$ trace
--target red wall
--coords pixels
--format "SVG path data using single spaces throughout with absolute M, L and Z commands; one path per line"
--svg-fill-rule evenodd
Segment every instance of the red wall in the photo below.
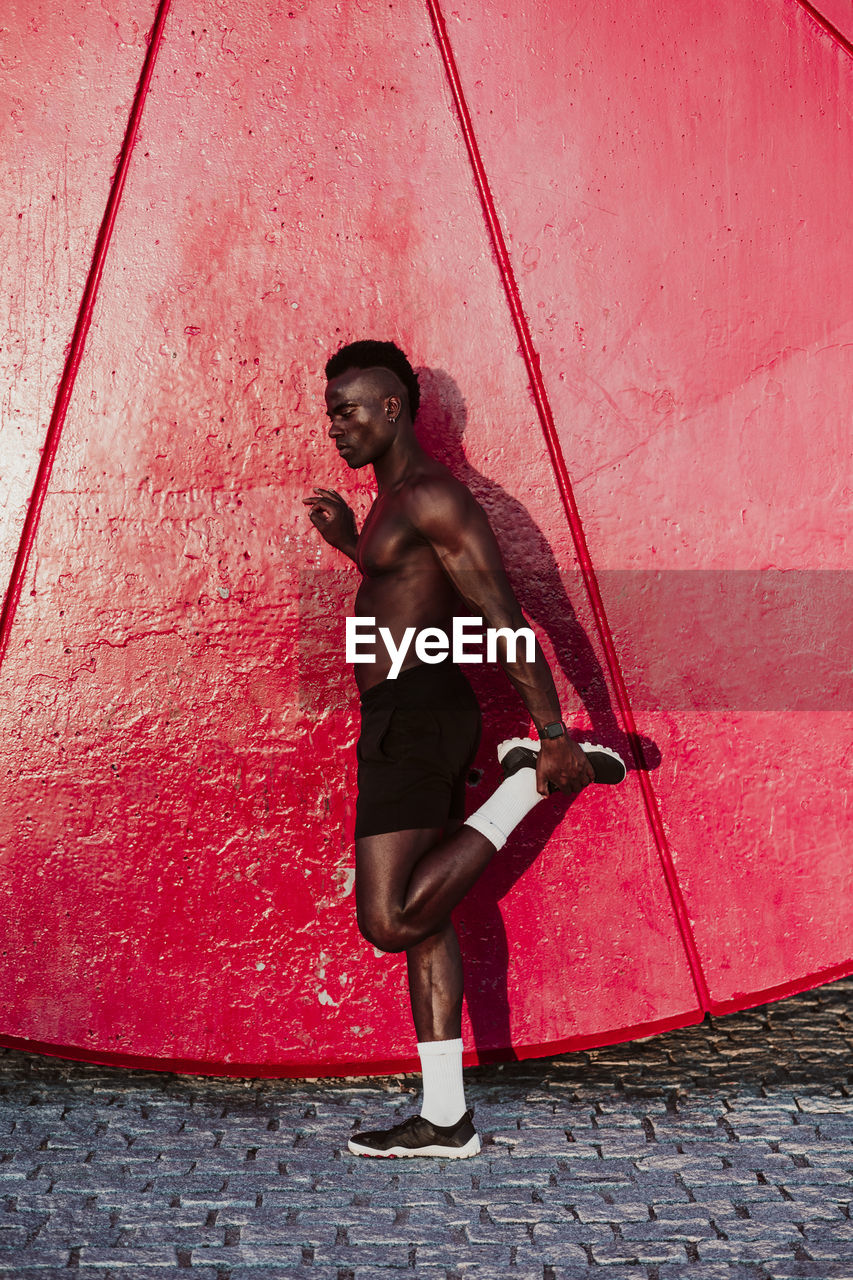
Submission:
M 622 4 L 589 5 L 570 22 L 530 0 L 502 16 L 467 2 L 448 12 L 445 56 L 424 4 L 267 7 L 173 0 L 75 383 L 14 617 L 7 613 L 0 718 L 0 767 L 6 780 L 0 877 L 5 913 L 2 1039 L 107 1059 L 274 1073 L 380 1069 L 413 1059 L 402 962 L 376 954 L 356 933 L 352 892 L 355 690 L 343 663 L 343 623 L 356 580 L 308 526 L 299 498 L 316 483 L 341 487 L 364 513 L 371 484 L 339 464 L 324 437 L 322 363 L 343 339 L 394 337 L 423 371 L 422 434 L 489 507 L 525 608 L 546 637 L 572 724 L 618 743 L 616 653 L 651 771 L 620 789 L 542 806 L 457 913 L 469 977 L 466 1042 L 479 1057 L 525 1054 L 639 1035 L 818 982 L 853 967 L 845 800 L 849 783 L 849 626 L 843 605 L 849 443 L 844 429 L 853 335 L 840 211 L 850 207 L 851 58 L 794 0 L 754 0 L 725 13 L 639 3 L 626 41 Z M 11 358 L 3 552 L 10 569 L 154 10 L 107 20 L 71 3 L 61 19 L 16 12 L 14 85 L 7 199 L 26 215 L 4 261 L 21 341 Z M 495 782 L 494 743 L 527 723 L 499 672 L 474 673 L 489 723 L 471 804 Z M 563 456 L 607 613 L 598 632 L 557 481 Z M 456 111 L 467 104 L 483 166 L 479 191 Z M 524 357 L 507 298 L 515 283 L 533 347 Z M 481 199 L 491 200 L 509 249 L 501 266 Z M 545 447 L 541 395 L 554 417 L 558 455 Z M 451 59 L 458 67 L 463 104 L 450 94 Z
M 4 590 L 12 567 L 62 367 L 64 347 L 70 340 L 145 49 L 145 42 L 152 18 L 150 0 L 121 0 L 107 11 L 87 4 L 58 4 L 50 0 L 20 0 L 4 6 L 2 25 L 2 64 L 0 126 L 0 291 L 5 307 L 0 359 L 3 434 L 0 485 L 0 570 Z

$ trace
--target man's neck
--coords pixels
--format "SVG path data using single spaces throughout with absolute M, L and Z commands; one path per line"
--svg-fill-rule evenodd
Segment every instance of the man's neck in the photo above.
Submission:
M 401 487 L 423 464 L 427 456 L 414 436 L 413 429 L 409 428 L 407 432 L 401 432 L 383 456 L 376 461 L 373 466 L 379 493 Z

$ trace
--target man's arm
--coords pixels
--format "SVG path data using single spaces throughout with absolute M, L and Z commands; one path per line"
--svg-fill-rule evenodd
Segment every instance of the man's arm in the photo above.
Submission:
M 355 561 L 358 538 L 358 534 L 353 511 L 337 491 L 321 488 L 315 488 L 312 495 L 303 499 L 303 503 L 309 507 L 309 519 L 321 534 L 325 541 Z
M 462 598 L 483 617 L 488 627 L 515 630 L 528 625 L 507 577 L 499 547 L 485 513 L 464 485 L 456 480 L 444 478 L 419 482 L 407 494 L 407 514 L 417 532 L 430 544 L 443 569 Z M 526 645 L 516 646 L 516 661 L 508 661 L 506 639 L 498 636 L 498 658 L 533 720 L 541 740 L 537 774 L 538 791 L 546 795 L 550 783 L 564 791 L 577 792 L 593 780 L 593 771 L 583 751 L 566 735 L 553 739 L 541 739 L 542 727 L 561 719 L 560 704 L 550 668 L 537 640 L 533 662 L 526 659 Z

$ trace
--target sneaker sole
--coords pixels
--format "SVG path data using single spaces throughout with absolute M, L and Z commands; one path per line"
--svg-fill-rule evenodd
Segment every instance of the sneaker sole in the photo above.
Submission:
M 453 1159 L 463 1159 L 477 1155 L 481 1149 L 479 1135 L 475 1134 L 464 1146 L 451 1148 L 439 1145 L 433 1145 L 416 1149 L 400 1147 L 394 1147 L 381 1151 L 358 1144 L 351 1139 L 348 1143 L 348 1149 L 352 1154 L 372 1158 L 396 1158 L 433 1157 Z
M 597 744 L 585 742 L 577 743 L 587 756 L 594 772 L 594 780 L 595 784 L 617 785 L 623 781 L 627 774 L 627 769 L 621 756 L 613 750 Z M 499 748 L 498 757 L 506 777 L 510 776 L 523 767 L 535 767 L 536 753 L 535 748 L 524 746 L 520 740 L 515 740 L 515 745 L 503 744 L 508 748 L 502 755 Z

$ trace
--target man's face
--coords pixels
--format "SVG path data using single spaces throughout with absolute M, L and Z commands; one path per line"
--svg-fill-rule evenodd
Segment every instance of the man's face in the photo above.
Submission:
M 328 434 L 343 459 L 351 469 L 357 469 L 374 462 L 383 455 L 397 434 L 397 426 L 389 420 L 389 388 L 387 370 L 367 370 L 353 369 L 345 372 L 327 383 L 325 398 L 330 425 Z M 393 417 L 397 416 L 392 405 L 390 411 Z

